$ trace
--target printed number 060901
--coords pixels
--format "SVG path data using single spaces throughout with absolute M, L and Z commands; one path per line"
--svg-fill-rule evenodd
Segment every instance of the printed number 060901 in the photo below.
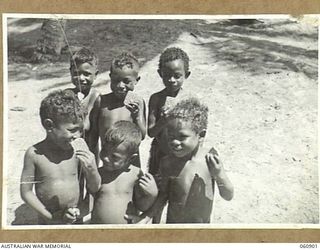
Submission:
M 300 244 L 300 248 L 317 248 L 317 244 Z

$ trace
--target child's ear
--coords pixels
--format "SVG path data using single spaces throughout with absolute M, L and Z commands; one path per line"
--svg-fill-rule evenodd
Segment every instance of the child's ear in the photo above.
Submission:
M 130 163 L 133 163 L 136 159 L 138 156 L 138 155 L 139 154 L 135 153 L 133 154 L 132 154 L 129 160 Z
M 162 74 L 160 69 L 157 70 L 157 71 L 160 77 L 162 78 Z
M 45 119 L 43 123 L 44 128 L 49 132 L 51 132 L 54 127 L 54 122 L 50 119 Z
M 185 77 L 186 79 L 190 76 L 191 72 L 192 71 L 188 71 L 187 73 L 186 71 Z
M 206 130 L 204 129 L 200 131 L 199 136 L 199 137 L 204 138 L 206 135 Z

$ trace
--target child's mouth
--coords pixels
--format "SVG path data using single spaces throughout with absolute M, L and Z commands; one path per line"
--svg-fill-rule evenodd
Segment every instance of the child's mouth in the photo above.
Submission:
M 118 96 L 124 98 L 126 96 L 127 92 L 128 91 L 123 91 L 119 90 L 116 92 Z

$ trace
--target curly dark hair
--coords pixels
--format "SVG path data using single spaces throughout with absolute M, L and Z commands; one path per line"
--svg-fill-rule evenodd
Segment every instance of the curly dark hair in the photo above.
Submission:
M 42 100 L 40 108 L 40 117 L 43 126 L 45 119 L 51 119 L 53 122 L 58 123 L 63 121 L 67 121 L 76 122 L 83 120 L 86 114 L 79 100 L 76 96 L 72 91 L 64 90 L 65 91 L 59 90 L 52 92 L 46 97 Z
M 170 110 L 168 114 L 168 119 L 181 119 L 184 121 L 191 122 L 191 127 L 194 132 L 198 134 L 203 130 L 207 130 L 208 120 L 208 107 L 205 105 L 200 103 L 199 99 L 192 97 L 189 98 L 181 101 L 176 104 L 173 109 Z
M 74 67 L 84 63 L 88 63 L 97 68 L 98 66 L 98 59 L 94 52 L 87 48 L 83 47 L 81 49 L 74 51 L 71 57 L 70 58 L 70 69 L 72 69 Z
M 127 147 L 127 150 L 128 154 L 133 154 L 137 152 L 142 139 L 142 135 L 140 130 L 137 125 L 131 122 L 122 120 L 113 124 L 108 130 L 105 135 L 104 139 L 102 143 L 103 147 L 105 147 L 105 145 L 110 145 L 114 147 L 115 147 L 121 144 L 121 143 L 125 143 Z
M 160 72 L 165 63 L 179 59 L 180 59 L 183 61 L 184 65 L 184 69 L 186 73 L 189 72 L 189 57 L 186 52 L 181 49 L 177 47 L 169 47 L 171 48 L 167 48 L 165 51 L 164 50 L 160 56 L 159 63 L 158 67 Z
M 133 69 L 134 68 L 136 68 L 138 71 L 140 66 L 138 59 L 132 54 L 128 52 L 124 52 L 119 55 L 115 57 L 112 61 L 110 69 L 111 74 L 113 70 L 113 69 L 118 68 L 122 69 L 125 65 L 126 66 Z

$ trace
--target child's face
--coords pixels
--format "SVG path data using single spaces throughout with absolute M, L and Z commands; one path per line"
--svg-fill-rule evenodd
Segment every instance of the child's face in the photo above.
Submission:
M 50 137 L 55 144 L 59 147 L 64 150 L 68 150 L 72 149 L 72 147 L 70 143 L 77 138 L 80 138 L 82 134 L 83 125 L 83 121 L 80 121 L 75 123 L 71 122 L 57 122 L 53 125 L 51 129 L 47 129 L 47 131 Z
M 96 67 L 87 62 L 82 64 L 77 65 L 77 67 L 71 67 L 70 72 L 71 72 L 72 82 L 76 87 L 78 91 L 82 92 L 84 94 L 88 94 L 90 90 L 91 86 L 96 78 L 97 72 L 97 71 Z
M 184 80 L 187 79 L 190 74 L 189 72 L 186 73 L 184 68 L 184 64 L 183 60 L 179 59 L 177 59 L 172 61 L 166 62 L 158 72 L 163 81 L 164 84 L 167 90 L 171 92 L 175 92 L 180 89 L 183 84 Z
M 199 144 L 200 140 L 200 135 L 198 134 L 193 130 L 192 131 L 191 123 L 180 119 L 173 119 L 168 121 L 167 128 L 167 135 L 169 147 L 170 150 L 173 155 L 179 158 L 191 155 L 195 149 L 196 149 Z
M 120 144 L 116 146 L 114 146 L 107 144 L 104 145 L 100 153 L 100 157 L 103 163 L 103 165 L 107 170 L 112 171 L 119 170 L 123 168 L 125 168 L 129 166 L 131 161 L 131 155 L 128 154 L 127 146 L 123 143 Z
M 117 68 L 113 69 L 111 75 L 110 73 L 111 83 L 111 89 L 115 96 L 119 98 L 120 99 L 124 99 L 128 91 L 133 91 L 135 86 L 139 80 L 141 78 L 139 78 L 137 70 L 134 68 L 132 68 L 125 66 L 121 68 Z

